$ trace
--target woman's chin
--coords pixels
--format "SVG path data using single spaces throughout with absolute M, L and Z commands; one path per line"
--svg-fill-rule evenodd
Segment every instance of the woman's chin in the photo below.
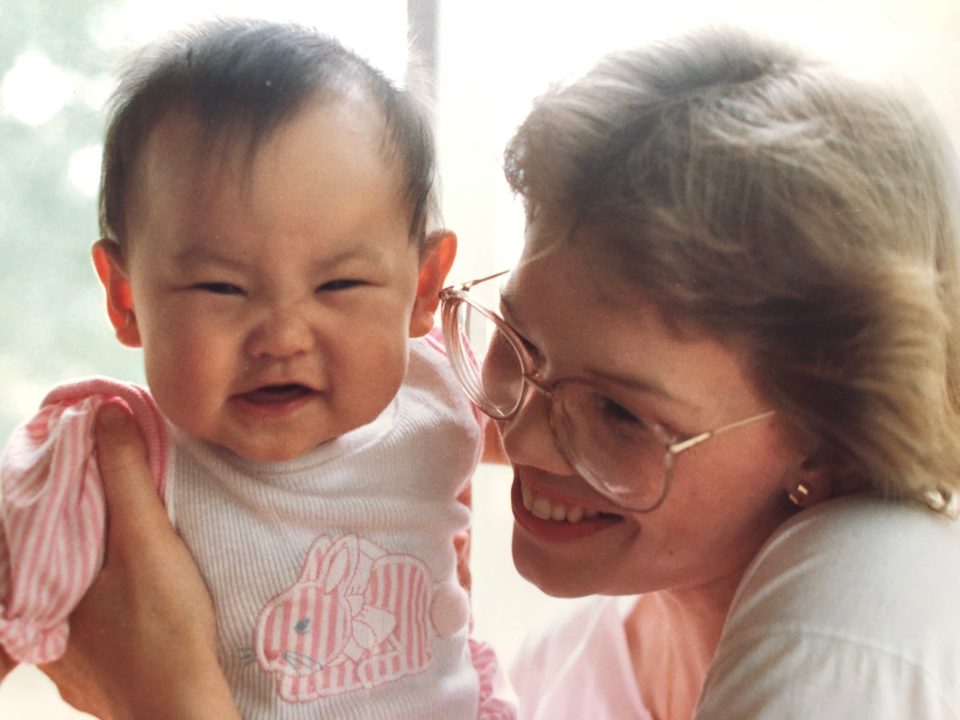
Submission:
M 589 572 L 575 564 L 562 560 L 548 558 L 524 541 L 514 529 L 512 551 L 514 564 L 519 574 L 545 594 L 560 598 L 573 598 L 586 596 L 602 591 L 586 581 Z

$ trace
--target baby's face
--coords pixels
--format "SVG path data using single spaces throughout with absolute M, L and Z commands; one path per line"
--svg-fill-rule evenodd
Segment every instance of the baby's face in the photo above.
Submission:
M 144 351 L 147 381 L 161 409 L 180 429 L 254 461 L 286 460 L 374 419 L 390 402 L 404 378 L 411 318 L 418 280 L 419 252 L 408 233 L 409 214 L 401 198 L 399 172 L 383 155 L 383 128 L 379 113 L 363 98 L 349 98 L 309 106 L 263 141 L 250 164 L 243 142 L 223 153 L 202 147 L 195 118 L 182 114 L 169 116 L 152 133 L 138 169 L 129 216 L 126 268 L 132 286 L 135 317 Z

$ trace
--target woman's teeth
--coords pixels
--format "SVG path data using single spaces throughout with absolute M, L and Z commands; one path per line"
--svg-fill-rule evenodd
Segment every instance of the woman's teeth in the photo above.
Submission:
M 520 482 L 523 506 L 536 517 L 543 520 L 550 520 L 560 522 L 577 523 L 584 519 L 595 519 L 599 513 L 593 510 L 587 510 L 579 506 L 571 506 L 559 501 L 552 501 L 545 497 L 539 495 L 522 480 Z

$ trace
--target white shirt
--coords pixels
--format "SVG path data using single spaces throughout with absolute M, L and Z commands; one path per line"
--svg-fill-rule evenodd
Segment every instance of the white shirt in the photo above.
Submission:
M 532 635 L 521 648 L 511 668 L 510 677 L 519 698 L 519 717 L 524 720 L 652 720 L 652 716 L 644 708 L 635 682 L 624 630 L 624 621 L 636 600 L 635 596 L 621 598 L 593 597 L 573 602 L 570 612 L 541 635 Z
M 850 497 L 825 502 L 792 518 L 770 538 L 746 571 L 736 595 L 695 716 L 697 720 L 842 720 L 958 720 L 960 711 L 960 524 L 921 507 L 862 497 Z M 522 647 L 511 673 L 524 720 L 609 719 L 649 719 L 636 687 L 623 624 L 637 598 L 593 598 L 575 604 L 570 614 Z
M 920 507 L 852 496 L 824 503 L 796 516 L 770 539 L 746 572 L 734 600 L 695 718 L 702 720 L 745 718 L 764 720 L 867 718 L 871 720 L 957 720 L 960 710 L 960 524 Z
M 416 339 L 410 343 L 410 360 L 405 382 L 390 405 L 376 420 L 289 461 L 254 463 L 199 441 L 172 427 L 166 506 L 206 580 L 215 604 L 221 664 L 242 715 L 249 720 L 310 720 L 328 717 L 340 720 L 475 720 L 478 714 L 479 680 L 468 645 L 468 600 L 457 579 L 453 536 L 468 526 L 469 510 L 456 499 L 472 474 L 479 456 L 480 425 L 453 377 L 445 357 L 426 340 Z
M 48 662 L 63 653 L 67 636 L 67 617 L 94 578 L 103 557 L 105 508 L 94 456 L 93 420 L 98 406 L 112 396 L 124 398 L 138 419 L 150 449 L 151 470 L 172 521 L 187 544 L 204 577 L 215 605 L 221 665 L 242 715 L 249 720 L 312 720 L 321 716 L 347 720 L 476 720 L 479 704 L 482 717 L 511 717 L 511 707 L 483 691 L 497 692 L 495 658 L 468 638 L 469 601 L 458 581 L 453 538 L 469 524 L 469 511 L 458 499 L 477 463 L 481 445 L 481 427 L 436 340 L 412 339 L 406 378 L 394 399 L 376 420 L 285 462 L 253 463 L 187 435 L 162 418 L 147 390 L 99 377 L 64 385 L 50 393 L 40 413 L 19 429 L 0 465 L 3 488 L 0 518 L 0 641 L 21 661 Z

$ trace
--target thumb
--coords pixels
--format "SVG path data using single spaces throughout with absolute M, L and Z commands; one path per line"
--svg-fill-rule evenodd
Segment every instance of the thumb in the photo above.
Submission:
M 118 402 L 107 402 L 99 410 L 96 417 L 96 436 L 97 458 L 105 494 L 107 513 L 111 526 L 110 536 L 156 532 L 165 527 L 169 529 L 169 521 L 150 474 L 146 447 L 137 424 L 128 410 Z

